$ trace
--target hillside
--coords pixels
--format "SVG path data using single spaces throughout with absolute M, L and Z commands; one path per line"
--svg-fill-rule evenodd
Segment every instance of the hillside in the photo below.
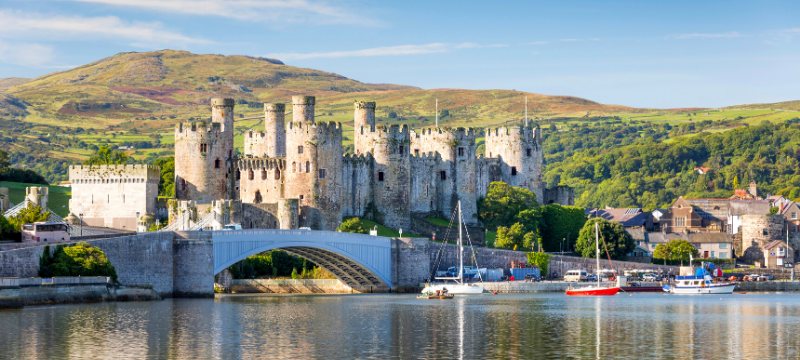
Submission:
M 0 78 L 0 92 L 2 92 L 6 90 L 11 87 L 25 83 L 31 80 L 32 79 L 24 78 L 9 77 L 7 78 Z
M 792 101 L 788 101 L 775 103 L 751 104 L 732 106 L 728 108 L 732 109 L 764 109 L 787 110 L 800 110 L 800 100 L 796 100 Z

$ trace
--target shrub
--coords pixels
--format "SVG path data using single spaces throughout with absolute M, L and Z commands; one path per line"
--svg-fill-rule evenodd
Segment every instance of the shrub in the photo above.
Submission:
M 40 270 L 39 275 L 43 277 L 66 276 L 107 276 L 117 283 L 117 275 L 114 266 L 112 266 L 102 250 L 97 247 L 92 247 L 88 243 L 82 242 L 69 247 L 62 245 L 58 246 L 51 258 L 49 252 L 49 246 L 46 246 L 40 260 Z
M 537 265 L 541 270 L 541 276 L 546 276 L 548 273 L 548 269 L 550 261 L 551 261 L 552 255 L 544 253 L 538 252 L 527 252 L 528 263 L 533 265 Z

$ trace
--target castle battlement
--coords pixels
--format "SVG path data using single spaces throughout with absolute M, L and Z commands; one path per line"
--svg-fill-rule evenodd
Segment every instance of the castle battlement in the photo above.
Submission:
M 157 182 L 160 178 L 160 167 L 151 165 L 144 165 L 138 164 L 136 165 L 71 165 L 69 169 L 69 174 L 70 182 L 74 184 L 81 183 L 81 180 L 105 180 L 109 179 L 124 180 L 123 182 L 144 182 L 148 180 Z
M 285 169 L 286 163 L 285 159 L 279 158 L 247 158 L 243 159 L 239 159 L 235 165 L 240 169 Z
M 422 129 L 418 134 L 416 131 L 412 131 L 412 139 L 418 143 L 438 143 L 445 142 L 451 146 L 464 145 L 470 146 L 475 144 L 477 131 L 473 128 L 460 128 L 430 128 Z
M 265 103 L 264 106 L 264 111 L 267 112 L 285 112 L 285 104 L 283 103 Z
M 354 101 L 354 108 L 357 109 L 375 109 L 376 107 L 376 102 Z
M 486 138 L 492 137 L 501 139 L 506 138 L 513 140 L 525 139 L 526 140 L 532 140 L 537 142 L 541 142 L 541 129 L 536 128 L 529 126 L 512 126 L 508 127 L 487 128 L 485 134 Z
M 355 164 L 368 163 L 374 161 L 374 156 L 370 153 L 357 155 L 347 153 L 349 154 L 344 154 L 343 159 L 343 163 L 348 164 Z
M 341 123 L 330 121 L 332 122 L 321 122 L 317 123 L 307 122 L 290 122 L 287 131 L 292 133 L 297 136 L 314 135 L 321 137 L 341 137 L 343 129 Z
M 437 152 L 426 152 L 418 155 L 411 155 L 409 160 L 413 163 L 426 163 L 435 164 L 442 161 L 441 155 Z
M 211 106 L 214 107 L 232 107 L 236 105 L 235 99 L 231 98 L 212 98 L 211 101 Z
M 179 134 L 184 135 L 188 135 L 188 133 L 215 133 L 217 132 L 222 133 L 223 131 L 221 123 L 217 122 L 206 123 L 204 122 L 197 123 L 197 122 L 183 122 L 176 125 L 176 136 Z

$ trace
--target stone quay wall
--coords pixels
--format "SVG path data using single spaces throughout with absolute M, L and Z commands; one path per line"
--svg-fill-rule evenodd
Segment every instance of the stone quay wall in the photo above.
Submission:
M 353 289 L 339 280 L 335 279 L 243 279 L 239 280 L 232 280 L 230 292 L 235 293 L 354 293 Z
M 512 261 L 526 263 L 527 257 L 526 252 L 486 248 L 474 248 L 478 266 L 488 268 L 502 268 L 507 276 Z M 567 270 L 585 270 L 591 273 L 596 272 L 596 259 L 553 255 L 548 270 L 548 275 L 557 275 L 562 276 Z M 457 246 L 446 244 L 443 249 L 441 259 L 437 260 L 438 251 L 442 245 L 437 243 L 431 243 L 430 257 L 431 269 L 438 263 L 438 270 L 443 271 L 450 267 L 458 265 Z M 679 274 L 679 266 L 669 266 L 612 260 L 613 267 L 619 274 L 627 270 L 639 270 L 637 269 L 660 271 L 667 273 Z M 468 247 L 464 247 L 464 266 L 475 266 L 472 255 Z M 601 259 L 600 265 L 602 269 L 611 269 L 607 259 Z

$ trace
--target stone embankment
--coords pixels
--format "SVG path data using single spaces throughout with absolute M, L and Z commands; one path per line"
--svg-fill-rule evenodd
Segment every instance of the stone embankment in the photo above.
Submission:
M 20 307 L 32 305 L 36 305 L 98 301 L 138 301 L 161 300 L 161 296 L 150 287 L 145 285 L 139 286 L 134 285 L 125 286 L 110 284 L 108 277 L 58 277 L 54 278 L 0 278 L 0 308 L 9 307 Z
M 245 279 L 243 280 L 232 280 L 230 287 L 230 292 L 235 293 L 269 293 L 282 294 L 286 293 L 299 294 L 324 294 L 328 293 L 333 294 L 360 293 L 339 280 L 333 279 Z

